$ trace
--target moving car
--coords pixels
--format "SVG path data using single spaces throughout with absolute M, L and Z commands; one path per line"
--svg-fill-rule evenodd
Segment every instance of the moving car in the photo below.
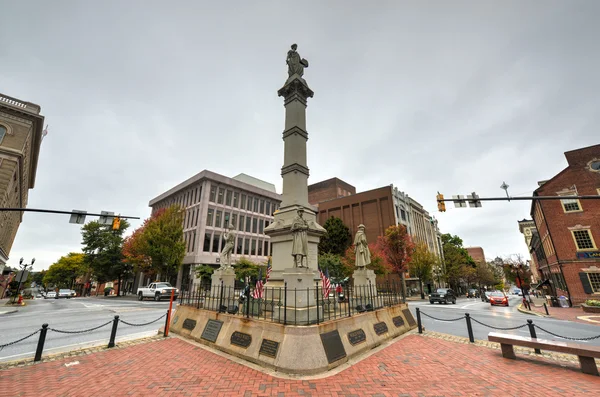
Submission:
M 177 288 L 173 287 L 170 283 L 166 282 L 155 282 L 146 287 L 142 287 L 137 289 L 138 300 L 142 301 L 145 298 L 154 298 L 155 301 L 159 301 L 163 298 L 170 299 L 172 291 L 174 289 L 174 299 L 177 300 L 179 292 Z
M 44 295 L 45 299 L 52 298 L 56 298 L 56 292 L 52 291 L 48 291 L 50 292 L 47 292 L 45 296 Z
M 509 305 L 507 296 L 502 292 L 500 291 L 495 291 L 493 292 L 492 292 L 489 298 L 491 306 L 498 305 L 500 305 L 508 307 Z
M 490 302 L 490 296 L 492 293 L 492 291 L 485 291 L 484 294 L 481 295 L 481 300 L 485 302 Z
M 466 295 L 468 299 L 469 298 L 478 298 L 480 296 L 480 292 L 476 289 L 469 289 Z
M 456 304 L 456 295 L 452 289 L 446 288 L 438 288 L 434 293 L 430 294 L 429 299 L 431 305 L 435 302 L 448 304 L 449 303 Z
M 69 289 L 59 289 L 58 294 L 54 297 L 57 299 L 61 298 L 65 298 L 70 299 L 72 295 L 71 294 L 71 290 Z

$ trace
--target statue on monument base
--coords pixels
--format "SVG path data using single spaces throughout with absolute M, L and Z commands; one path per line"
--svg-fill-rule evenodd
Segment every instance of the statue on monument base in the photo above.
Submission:
M 291 49 L 287 54 L 286 64 L 288 65 L 288 72 L 289 78 L 295 74 L 296 74 L 300 77 L 302 77 L 304 73 L 304 68 L 309 66 L 307 60 L 300 57 L 300 56 L 296 50 L 297 48 L 297 44 L 292 44 Z
M 294 258 L 294 266 L 302 268 L 309 266 L 304 266 L 304 261 L 308 255 L 308 243 L 307 232 L 309 227 L 307 221 L 303 217 L 304 209 L 301 208 L 297 210 L 297 215 L 294 219 L 291 226 L 291 230 L 293 237 L 292 255 Z
M 354 240 L 355 252 L 355 266 L 359 269 L 363 269 L 371 263 L 371 257 L 365 232 L 364 233 L 365 227 L 363 224 L 360 224 Z
M 219 270 L 224 270 L 231 269 L 231 256 L 233 252 L 235 246 L 236 236 L 234 230 L 234 225 L 230 224 L 228 226 L 228 230 L 224 233 L 224 237 L 225 245 L 222 250 L 220 255 L 221 259 L 220 258 L 221 264 Z

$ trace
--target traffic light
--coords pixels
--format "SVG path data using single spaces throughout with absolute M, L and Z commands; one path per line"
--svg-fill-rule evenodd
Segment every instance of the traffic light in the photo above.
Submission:
M 113 220 L 112 226 L 112 230 L 119 230 L 120 228 L 120 218 L 118 217 L 114 217 Z
M 441 200 L 444 200 L 444 196 L 438 192 L 437 196 L 436 196 L 438 204 L 438 208 L 439 212 L 445 212 L 446 210 L 445 202 Z

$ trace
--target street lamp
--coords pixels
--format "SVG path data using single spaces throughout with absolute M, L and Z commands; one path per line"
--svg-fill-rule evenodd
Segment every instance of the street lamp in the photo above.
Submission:
M 34 261 L 35 263 L 35 258 L 32 259 L 31 264 L 23 264 L 24 259 L 20 257 L 19 266 L 20 267 L 22 268 L 21 273 L 19 279 L 19 283 L 17 289 L 17 293 L 13 298 L 13 304 L 20 293 L 20 290 L 27 267 L 29 266 L 33 267 Z

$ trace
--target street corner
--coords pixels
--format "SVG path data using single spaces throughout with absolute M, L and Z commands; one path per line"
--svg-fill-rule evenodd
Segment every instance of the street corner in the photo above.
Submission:
M 592 315 L 588 316 L 578 316 L 577 319 L 583 321 L 600 325 L 600 315 Z
M 517 308 L 518 311 L 522 313 L 539 317 L 549 318 L 553 318 L 552 317 L 551 315 L 546 315 L 542 313 L 537 312 L 532 310 L 532 311 L 523 308 L 523 304 L 521 303 Z

